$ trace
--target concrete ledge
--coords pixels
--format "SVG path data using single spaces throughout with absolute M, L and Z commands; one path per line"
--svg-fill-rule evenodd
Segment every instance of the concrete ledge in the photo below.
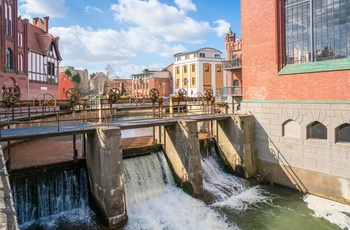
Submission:
M 260 160 L 259 165 L 259 170 L 264 179 L 271 182 L 293 188 L 297 189 L 300 191 L 312 194 L 334 200 L 343 203 L 350 204 L 350 180 L 342 178 L 303 169 L 295 167 L 282 165 L 276 163 L 265 161 Z

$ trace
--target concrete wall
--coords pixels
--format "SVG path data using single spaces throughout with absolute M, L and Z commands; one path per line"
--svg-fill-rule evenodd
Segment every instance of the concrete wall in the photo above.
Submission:
M 165 153 L 171 164 L 171 166 L 175 174 L 175 180 L 182 185 L 182 187 L 195 197 L 201 196 L 204 194 L 203 185 L 200 150 L 197 127 L 197 122 L 192 120 L 179 120 L 176 126 L 167 126 L 156 129 L 156 138 L 158 143 L 162 143 Z
M 125 224 L 127 220 L 125 193 L 123 163 L 122 146 L 121 131 L 119 127 L 106 127 L 102 126 L 96 128 L 96 132 L 92 134 L 87 134 L 86 160 L 93 201 L 98 209 L 98 213 L 109 227 L 117 227 Z
M 340 201 L 350 203 L 350 142 L 336 142 L 337 129 L 340 125 L 349 123 L 350 113 L 349 104 L 332 102 L 324 103 L 306 103 L 269 101 L 264 103 L 243 102 L 242 105 L 243 112 L 254 115 L 260 172 L 267 180 Z M 327 129 L 327 139 L 318 139 L 308 138 L 307 130 L 310 124 L 315 121 L 321 122 Z M 295 135 L 295 131 L 293 127 L 293 135 L 289 136 L 283 132 L 283 127 L 286 121 L 293 121 L 299 125 L 299 135 Z
M 248 178 L 255 176 L 257 174 L 258 170 L 257 151 L 255 143 L 255 136 L 254 123 L 253 116 L 249 115 L 233 115 L 231 119 L 225 120 L 218 120 L 216 123 L 216 140 L 219 147 L 221 151 L 222 156 L 221 157 L 225 164 L 230 166 L 235 173 L 243 177 Z

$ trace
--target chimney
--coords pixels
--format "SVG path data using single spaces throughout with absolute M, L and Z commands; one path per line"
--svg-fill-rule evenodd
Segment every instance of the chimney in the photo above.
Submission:
M 46 28 L 45 32 L 48 33 L 48 27 L 49 21 L 48 23 L 49 19 L 49 16 L 45 16 L 47 17 L 44 17 L 44 25 Z

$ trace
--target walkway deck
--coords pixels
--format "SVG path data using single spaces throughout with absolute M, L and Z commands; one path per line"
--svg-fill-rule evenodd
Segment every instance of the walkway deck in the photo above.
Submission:
M 79 134 L 88 133 L 94 132 L 95 128 L 102 125 L 112 126 L 119 127 L 123 130 L 124 129 L 133 129 L 140 128 L 161 126 L 168 125 L 175 125 L 179 119 L 187 119 L 199 121 L 222 120 L 228 119 L 232 115 L 224 114 L 210 114 L 208 115 L 194 115 L 183 117 L 162 118 L 150 119 L 128 120 L 114 121 L 106 123 L 79 123 L 63 124 L 59 126 L 44 126 L 32 127 L 9 129 L 2 129 L 0 135 L 0 142 L 18 140 L 23 140 L 39 138 L 48 137 Z

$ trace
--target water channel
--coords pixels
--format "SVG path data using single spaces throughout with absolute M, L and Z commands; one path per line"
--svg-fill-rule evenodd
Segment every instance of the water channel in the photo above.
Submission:
M 204 200 L 195 199 L 176 186 L 169 166 L 163 152 L 154 153 L 149 155 L 124 160 L 124 166 L 128 219 L 128 223 L 120 229 L 165 229 L 174 230 L 187 229 L 191 230 L 200 229 L 260 229 L 315 229 L 319 230 L 350 229 L 350 206 L 338 203 L 318 197 L 301 193 L 293 189 L 270 184 L 250 185 L 248 181 L 224 172 L 215 151 L 212 147 L 202 159 L 203 176 L 206 195 Z M 88 184 L 87 173 L 85 167 L 80 169 L 57 171 L 51 174 L 28 176 L 11 182 L 20 229 L 82 229 L 86 230 L 99 229 L 103 230 L 108 229 L 97 217 L 89 203 Z M 122 134 L 124 137 L 131 136 L 145 135 L 150 131 L 146 129 L 135 132 L 129 131 Z

